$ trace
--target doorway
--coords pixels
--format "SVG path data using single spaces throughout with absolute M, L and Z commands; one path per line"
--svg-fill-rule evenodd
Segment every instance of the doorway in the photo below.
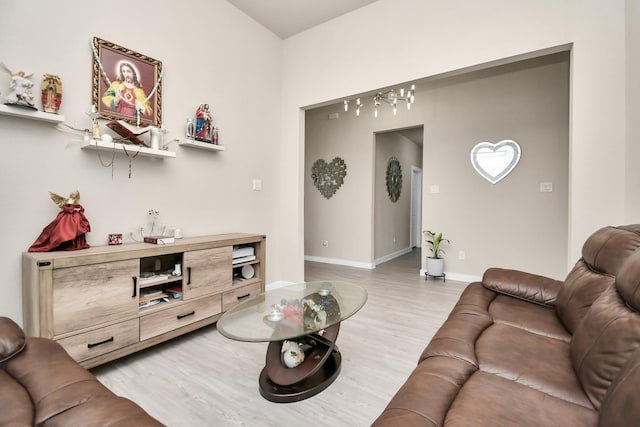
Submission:
M 416 166 L 412 165 L 411 170 L 411 204 L 410 227 L 410 234 L 411 238 L 410 243 L 410 248 L 421 248 L 422 236 L 422 187 L 422 169 Z

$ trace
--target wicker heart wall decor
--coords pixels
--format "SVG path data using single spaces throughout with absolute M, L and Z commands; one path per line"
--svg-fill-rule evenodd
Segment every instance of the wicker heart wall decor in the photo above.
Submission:
M 343 184 L 347 173 L 347 166 L 343 159 L 336 157 L 329 164 L 323 159 L 316 160 L 312 166 L 311 174 L 314 185 L 326 199 L 330 199 Z

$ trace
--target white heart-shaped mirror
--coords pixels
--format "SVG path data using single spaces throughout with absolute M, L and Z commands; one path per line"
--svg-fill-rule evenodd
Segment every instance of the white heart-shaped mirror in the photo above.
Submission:
M 520 147 L 514 140 L 504 140 L 497 143 L 482 142 L 475 145 L 471 151 L 471 163 L 478 174 L 493 184 L 495 184 L 508 175 L 516 166 L 520 160 L 521 152 Z

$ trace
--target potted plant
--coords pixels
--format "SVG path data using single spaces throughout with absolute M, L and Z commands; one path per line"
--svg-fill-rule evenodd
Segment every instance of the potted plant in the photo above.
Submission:
M 441 255 L 445 254 L 444 250 L 440 247 L 443 242 L 451 243 L 448 239 L 443 238 L 443 234 L 434 232 L 428 230 L 424 232 L 428 238 L 426 242 L 431 245 L 430 249 L 433 255 L 433 256 L 427 258 L 427 274 L 430 276 L 443 276 L 444 268 L 444 260 Z

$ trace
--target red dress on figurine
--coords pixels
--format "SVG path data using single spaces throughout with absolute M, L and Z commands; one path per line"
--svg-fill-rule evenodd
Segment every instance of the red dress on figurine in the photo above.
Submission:
M 74 250 L 88 248 L 91 246 L 86 242 L 85 234 L 90 231 L 90 224 L 84 214 L 84 208 L 78 204 L 65 204 L 63 208 L 52 222 L 44 228 L 41 234 L 28 250 L 30 252 L 44 252 L 58 250 Z

